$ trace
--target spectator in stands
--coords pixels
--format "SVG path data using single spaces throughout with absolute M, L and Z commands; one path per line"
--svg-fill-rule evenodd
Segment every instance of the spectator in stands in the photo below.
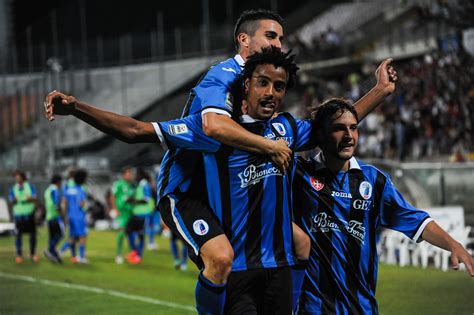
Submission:
M 36 255 L 37 235 L 34 213 L 37 205 L 37 195 L 35 186 L 29 183 L 24 172 L 20 170 L 16 170 L 14 173 L 15 183 L 11 188 L 9 194 L 9 202 L 13 209 L 13 213 L 15 225 L 15 232 L 16 236 L 15 240 L 16 252 L 16 263 L 18 264 L 23 262 L 22 253 L 22 237 L 25 232 L 29 234 L 30 257 L 33 262 L 38 262 L 40 258 Z
M 474 101 L 474 58 L 462 51 L 446 53 L 434 52 L 420 57 L 398 62 L 401 78 L 399 87 L 389 101 L 368 117 L 360 127 L 364 132 L 361 136 L 361 144 L 359 152 L 363 156 L 372 156 L 405 160 L 433 159 L 441 156 L 446 160 L 452 152 L 452 148 L 459 143 L 468 151 L 474 150 L 472 135 L 472 128 L 474 121 L 472 110 L 469 105 Z M 310 91 L 317 81 L 317 88 L 311 93 L 305 93 L 301 102 L 303 108 L 294 112 L 307 113 L 304 107 L 334 95 L 341 95 L 345 89 L 338 81 L 326 80 L 316 77 L 306 79 L 308 83 L 303 85 L 304 90 Z M 358 80 L 353 74 L 347 77 L 351 92 L 348 97 L 353 100 L 357 98 L 358 93 L 366 91 L 373 79 L 367 75 L 372 71 L 366 70 Z M 364 64 L 363 69 L 371 68 Z

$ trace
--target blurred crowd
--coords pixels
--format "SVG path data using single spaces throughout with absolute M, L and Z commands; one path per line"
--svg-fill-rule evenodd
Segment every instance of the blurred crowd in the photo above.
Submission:
M 442 159 L 449 155 L 451 161 L 464 161 L 467 157 L 467 152 L 473 152 L 472 126 L 474 122 L 473 106 L 474 100 L 474 59 L 462 51 L 448 53 L 434 52 L 421 57 L 393 62 L 399 77 L 396 91 L 384 104 L 379 107 L 362 122 L 360 128 L 359 156 L 396 159 L 401 161 L 427 159 L 425 160 Z M 310 112 L 323 100 L 332 96 L 343 96 L 353 101 L 357 100 L 374 85 L 375 64 L 364 64 L 360 72 L 355 72 L 342 79 L 326 80 L 305 73 L 300 78 L 304 91 L 298 107 L 294 111 L 301 117 L 308 117 Z
M 315 34 L 310 44 L 307 44 L 301 40 L 300 36 L 296 33 L 291 34 L 288 39 L 288 47 L 291 47 L 292 51 L 298 55 L 300 59 L 310 60 L 309 59 L 319 60 L 339 57 L 346 52 L 343 48 L 340 34 L 336 30 L 330 27 L 327 30 L 320 33 Z

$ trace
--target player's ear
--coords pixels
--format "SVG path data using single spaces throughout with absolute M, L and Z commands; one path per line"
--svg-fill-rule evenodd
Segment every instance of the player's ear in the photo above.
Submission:
M 241 108 L 242 114 L 247 114 L 248 112 L 248 105 L 246 100 L 245 99 L 242 101 L 242 105 Z
M 237 37 L 237 38 L 240 48 L 244 47 L 247 48 L 249 47 L 249 38 L 248 34 L 244 33 L 240 33 Z
M 250 79 L 248 78 L 246 78 L 244 82 L 244 95 L 247 95 L 249 90 Z

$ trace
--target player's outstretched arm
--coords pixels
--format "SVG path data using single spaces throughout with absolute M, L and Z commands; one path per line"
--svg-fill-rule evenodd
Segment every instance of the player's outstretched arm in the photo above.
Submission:
M 356 110 L 360 121 L 367 116 L 371 112 L 389 95 L 395 90 L 395 83 L 398 79 L 396 70 L 389 64 L 394 60 L 392 58 L 388 58 L 383 61 L 376 70 L 375 74 L 377 81 L 376 85 L 366 94 L 359 100 L 354 104 Z
M 210 112 L 203 114 L 203 129 L 206 135 L 216 140 L 229 146 L 237 148 L 246 151 L 259 154 L 265 154 L 270 156 L 274 164 L 282 170 L 287 169 L 291 160 L 292 151 L 284 140 L 273 141 L 252 133 L 246 130 L 236 122 L 228 116 Z
M 54 120 L 56 115 L 72 115 L 94 127 L 99 130 L 127 143 L 141 143 L 145 142 L 156 143 L 158 140 L 153 125 L 147 122 L 143 122 L 129 117 L 102 110 L 77 100 L 74 96 L 67 95 L 59 91 L 54 90 L 46 96 L 44 104 L 46 118 L 50 121 Z
M 426 226 L 422 234 L 422 238 L 429 243 L 433 245 L 449 251 L 451 252 L 451 260 L 452 268 L 456 270 L 459 268 L 459 262 L 464 263 L 469 274 L 474 278 L 474 259 L 460 243 L 455 240 L 444 230 L 435 222 L 431 220 Z

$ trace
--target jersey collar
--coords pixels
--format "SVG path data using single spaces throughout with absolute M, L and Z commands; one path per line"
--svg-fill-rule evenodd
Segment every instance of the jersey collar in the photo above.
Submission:
M 255 119 L 250 116 L 246 114 L 245 114 L 241 116 L 240 117 L 240 122 L 243 123 L 252 123 L 261 121 L 262 120 Z
M 318 170 L 325 168 L 326 168 L 325 162 L 325 158 L 322 151 L 318 153 L 313 159 L 315 162 L 315 169 Z M 351 158 L 349 161 L 349 170 L 355 169 L 360 170 L 361 170 L 360 166 L 355 157 L 351 157 Z
M 244 67 L 245 63 L 244 59 L 238 54 L 237 53 L 234 57 L 234 59 L 240 66 L 242 68 Z

